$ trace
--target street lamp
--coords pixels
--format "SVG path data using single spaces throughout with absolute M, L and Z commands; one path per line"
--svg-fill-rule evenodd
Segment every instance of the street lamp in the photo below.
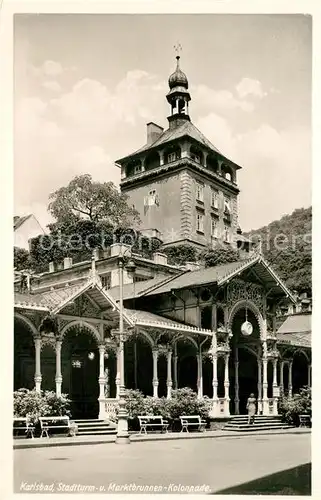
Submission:
M 130 444 L 128 429 L 128 415 L 126 407 L 125 380 L 124 351 L 124 332 L 123 309 L 123 275 L 125 259 L 124 260 L 125 253 L 131 248 L 127 248 L 118 258 L 119 276 L 119 348 L 120 378 L 119 399 L 119 406 L 116 442 L 118 444 Z M 134 274 L 136 269 L 136 266 L 133 260 L 130 260 L 125 267 L 128 272 Z

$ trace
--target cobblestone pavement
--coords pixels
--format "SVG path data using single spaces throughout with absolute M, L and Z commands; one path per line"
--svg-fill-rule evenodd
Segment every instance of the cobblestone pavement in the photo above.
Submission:
M 114 493 L 118 492 L 189 493 L 197 492 L 204 493 L 214 492 L 311 462 L 311 434 L 283 434 L 281 435 L 261 435 L 241 437 L 222 437 L 218 439 L 189 439 L 185 440 L 133 442 L 129 445 L 102 444 L 47 448 L 21 449 L 14 450 L 14 493 L 31 492 L 91 492 Z

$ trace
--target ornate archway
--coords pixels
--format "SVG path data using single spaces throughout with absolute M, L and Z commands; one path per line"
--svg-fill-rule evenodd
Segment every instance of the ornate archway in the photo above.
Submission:
M 231 352 L 229 363 L 231 413 L 236 414 L 246 414 L 246 401 L 250 394 L 254 393 L 256 398 L 260 399 L 259 376 L 259 372 L 261 349 L 261 338 L 263 330 L 263 319 L 257 307 L 249 301 L 242 300 L 234 305 L 229 316 L 229 326 L 233 335 L 230 342 Z M 248 332 L 241 327 L 247 321 L 251 323 L 252 329 Z
M 71 412 L 73 418 L 98 418 L 99 412 L 99 405 L 98 401 L 99 393 L 99 352 L 98 347 L 101 342 L 99 333 L 93 326 L 88 323 L 79 321 L 73 321 L 65 326 L 61 331 L 62 343 L 61 355 L 62 377 L 62 393 L 68 393 L 71 400 Z
M 38 333 L 36 328 L 29 319 L 15 312 L 14 319 L 14 390 L 22 388 L 33 389 L 35 385 L 34 379 L 35 373 L 35 351 L 34 336 Z

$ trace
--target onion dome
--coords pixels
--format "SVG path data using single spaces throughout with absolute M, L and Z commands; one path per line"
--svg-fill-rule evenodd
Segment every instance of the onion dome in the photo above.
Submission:
M 177 62 L 177 66 L 175 72 L 171 75 L 170 76 L 168 82 L 170 89 L 172 89 L 175 87 L 183 87 L 187 89 L 188 89 L 188 81 L 186 76 L 184 72 L 180 69 L 179 62 L 180 56 L 176 56 Z

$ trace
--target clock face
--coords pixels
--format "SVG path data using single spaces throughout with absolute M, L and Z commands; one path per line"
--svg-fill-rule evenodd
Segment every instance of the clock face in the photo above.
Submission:
M 242 324 L 241 329 L 241 333 L 245 336 L 250 336 L 253 332 L 253 328 L 252 324 L 248 321 L 246 321 Z

